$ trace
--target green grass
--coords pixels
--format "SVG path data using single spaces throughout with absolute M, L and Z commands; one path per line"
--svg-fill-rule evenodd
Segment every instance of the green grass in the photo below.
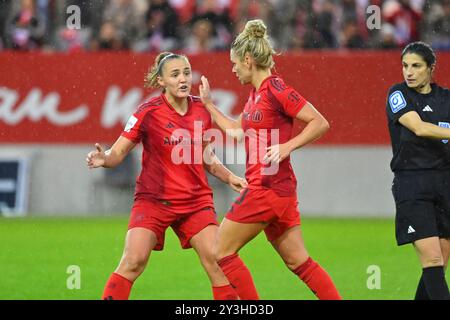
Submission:
M 121 257 L 128 218 L 44 218 L 4 219 L 0 221 L 0 299 L 99 299 L 106 281 Z M 412 299 L 420 274 L 419 262 L 411 246 L 396 247 L 392 219 L 329 219 L 303 218 L 303 232 L 307 248 L 311 256 L 327 270 L 345 299 Z M 173 232 L 170 228 L 166 235 L 165 251 L 152 253 L 147 269 L 134 285 L 130 299 L 211 299 L 211 289 L 206 276 L 193 250 L 182 250 Z M 305 285 L 286 268 L 262 233 L 239 253 L 252 272 L 261 299 L 315 299 Z M 71 264 L 81 267 L 81 290 L 68 290 L 66 284 L 69 275 L 66 271 Z M 381 268 L 381 289 L 369 290 L 366 285 L 369 275 L 366 270 L 372 264 Z

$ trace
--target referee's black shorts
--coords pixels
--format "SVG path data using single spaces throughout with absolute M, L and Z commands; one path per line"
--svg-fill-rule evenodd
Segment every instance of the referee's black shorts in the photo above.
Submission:
M 396 205 L 396 236 L 397 244 L 401 245 L 414 242 L 414 241 L 430 237 L 450 238 L 450 172 L 442 171 L 418 171 L 396 172 L 392 186 L 392 191 Z

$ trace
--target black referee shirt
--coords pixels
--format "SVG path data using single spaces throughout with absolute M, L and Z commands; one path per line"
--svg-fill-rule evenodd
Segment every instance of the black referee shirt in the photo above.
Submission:
M 405 82 L 391 86 L 388 96 L 386 109 L 393 152 L 393 157 L 390 165 L 393 172 L 397 172 L 403 170 L 443 170 L 450 169 L 450 143 L 446 140 L 435 140 L 427 138 L 418 137 L 411 131 L 399 123 L 398 119 L 407 112 L 416 111 L 422 120 L 443 127 L 450 128 L 450 91 L 435 84 L 431 85 L 432 89 L 430 93 L 426 94 L 421 94 L 410 88 L 409 88 Z

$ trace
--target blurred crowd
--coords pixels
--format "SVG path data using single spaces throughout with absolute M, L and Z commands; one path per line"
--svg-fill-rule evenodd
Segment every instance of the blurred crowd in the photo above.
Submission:
M 436 49 L 450 50 L 450 0 L 239 0 L 14 0 L 0 0 L 0 50 L 90 51 L 107 50 L 131 50 L 137 52 L 158 52 L 168 50 L 182 51 L 191 54 L 214 51 L 227 50 L 234 36 L 242 30 L 247 20 L 262 18 L 268 26 L 271 38 L 277 50 L 299 50 L 332 48 L 363 49 L 387 49 L 401 47 L 410 41 L 421 40 L 428 42 Z M 73 5 L 80 9 L 80 28 L 71 28 L 76 19 L 71 15 L 76 11 L 67 10 Z M 373 5 L 378 9 L 381 19 L 377 21 L 377 10 L 367 12 L 367 8 Z M 376 28 L 368 28 L 368 23 Z

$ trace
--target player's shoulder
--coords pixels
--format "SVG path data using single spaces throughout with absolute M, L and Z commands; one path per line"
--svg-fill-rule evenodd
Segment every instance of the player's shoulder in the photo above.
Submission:
M 188 102 L 189 100 L 190 104 L 193 108 L 203 110 L 207 112 L 207 111 L 204 105 L 199 96 L 189 95 L 188 98 Z
M 447 88 L 440 86 L 437 84 L 432 84 L 433 90 L 436 90 L 438 96 L 443 97 L 445 99 L 449 99 L 450 97 L 450 90 Z
M 405 82 L 400 82 L 402 83 L 397 83 L 393 85 L 390 87 L 388 92 L 389 94 L 390 95 L 395 92 L 398 91 L 403 92 L 401 93 L 406 94 L 408 90 L 408 87 Z
M 264 86 L 271 91 L 276 93 L 277 92 L 281 92 L 287 89 L 288 87 L 285 82 L 280 76 L 276 75 L 272 75 L 265 81 Z
M 192 103 L 198 103 L 202 104 L 201 98 L 199 96 L 189 95 L 188 98 Z
M 387 102 L 391 104 L 396 101 L 405 101 L 405 104 L 409 96 L 409 88 L 404 81 L 401 83 L 397 83 L 391 86 L 389 89 L 388 93 Z
M 210 113 L 208 111 L 201 100 L 202 99 L 198 96 L 191 95 L 187 97 L 190 102 L 191 106 L 194 110 L 194 113 L 198 116 L 204 117 L 202 118 L 204 119 L 210 119 L 211 117 Z
M 149 100 L 145 102 L 144 102 L 138 106 L 136 111 L 135 114 L 140 115 L 142 115 L 152 111 L 154 111 L 160 108 L 165 103 L 161 96 L 156 96 L 158 97 L 154 97 Z
M 411 101 L 408 94 L 409 89 L 405 82 L 401 83 L 397 83 L 390 87 L 387 99 L 386 109 L 390 112 L 396 114 L 401 110 L 407 107 L 412 107 Z

